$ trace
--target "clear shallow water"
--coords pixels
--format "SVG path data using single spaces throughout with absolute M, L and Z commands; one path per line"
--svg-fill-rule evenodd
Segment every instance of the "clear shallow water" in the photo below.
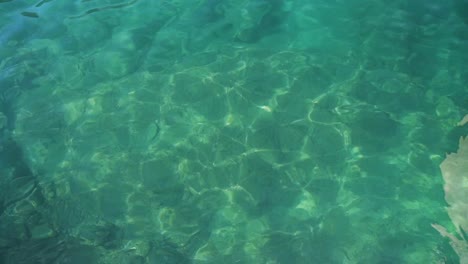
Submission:
M 398 1 L 389 4 L 382 1 L 290 1 L 233 0 L 141 1 L 53 1 L 40 3 L 13 1 L 0 3 L 0 87 L 1 91 L 0 210 L 0 262 L 7 263 L 459 263 L 459 258 L 447 241 L 430 225 L 434 222 L 455 230 L 445 210 L 443 182 L 439 167 L 447 152 L 456 151 L 459 137 L 468 134 L 468 128 L 455 125 L 468 111 L 468 42 L 467 16 L 463 1 Z

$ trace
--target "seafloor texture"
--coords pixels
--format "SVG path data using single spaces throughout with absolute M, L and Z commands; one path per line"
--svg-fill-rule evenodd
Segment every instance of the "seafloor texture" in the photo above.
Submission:
M 431 227 L 434 222 L 446 227 L 452 234 L 467 235 L 453 226 L 445 208 L 443 181 L 439 167 L 446 153 L 456 151 L 460 135 L 468 135 L 468 125 L 455 126 L 468 111 L 468 3 L 464 1 L 406 0 L 388 1 L 355 0 L 341 1 L 319 0 L 151 0 L 41 1 L 0 1 L 0 262 L 8 264 L 29 263 L 85 263 L 89 264 L 214 263 L 458 263 L 460 259 L 447 240 Z
M 449 154 L 440 166 L 444 180 L 445 199 L 448 204 L 447 211 L 452 222 L 456 229 L 456 235 L 450 233 L 443 227 L 433 223 L 434 228 L 439 231 L 441 235 L 450 239 L 452 247 L 457 253 L 460 259 L 460 263 L 468 263 L 468 237 L 465 233 L 468 229 L 468 179 L 467 175 L 468 171 L 468 136 L 464 138 L 460 137 L 459 150 L 455 153 Z M 468 121 L 468 116 L 467 114 L 460 124 L 462 125 L 466 119 Z

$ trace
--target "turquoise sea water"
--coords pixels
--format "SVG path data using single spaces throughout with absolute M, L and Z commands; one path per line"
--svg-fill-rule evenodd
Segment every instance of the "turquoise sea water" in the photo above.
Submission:
M 445 207 L 444 182 L 439 167 L 446 154 L 456 151 L 460 136 L 468 135 L 468 126 L 455 126 L 468 111 L 468 2 L 464 0 L 347 0 L 128 0 L 36 1 L 0 0 L 0 263 L 150 264 L 155 263 L 268 263 L 332 263 L 460 263 L 460 258 L 448 241 L 430 225 L 437 223 L 456 233 Z

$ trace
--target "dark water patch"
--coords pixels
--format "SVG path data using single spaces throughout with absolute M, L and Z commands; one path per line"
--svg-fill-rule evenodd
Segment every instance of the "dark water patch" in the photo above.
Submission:
M 21 12 L 21 16 L 22 15 L 26 17 L 37 18 L 39 18 L 39 17 L 38 13 L 29 11 L 25 11 Z
M 99 12 L 112 9 L 119 9 L 127 7 L 136 3 L 139 0 L 134 0 L 129 2 L 112 5 L 105 6 L 93 8 L 86 11 L 82 14 L 74 16 L 70 16 L 69 18 L 71 19 L 75 19 L 83 17 L 93 13 Z
M 40 1 L 37 5 L 36 3 L 35 7 L 41 7 L 43 4 L 54 1 L 52 0 L 44 0 Z

